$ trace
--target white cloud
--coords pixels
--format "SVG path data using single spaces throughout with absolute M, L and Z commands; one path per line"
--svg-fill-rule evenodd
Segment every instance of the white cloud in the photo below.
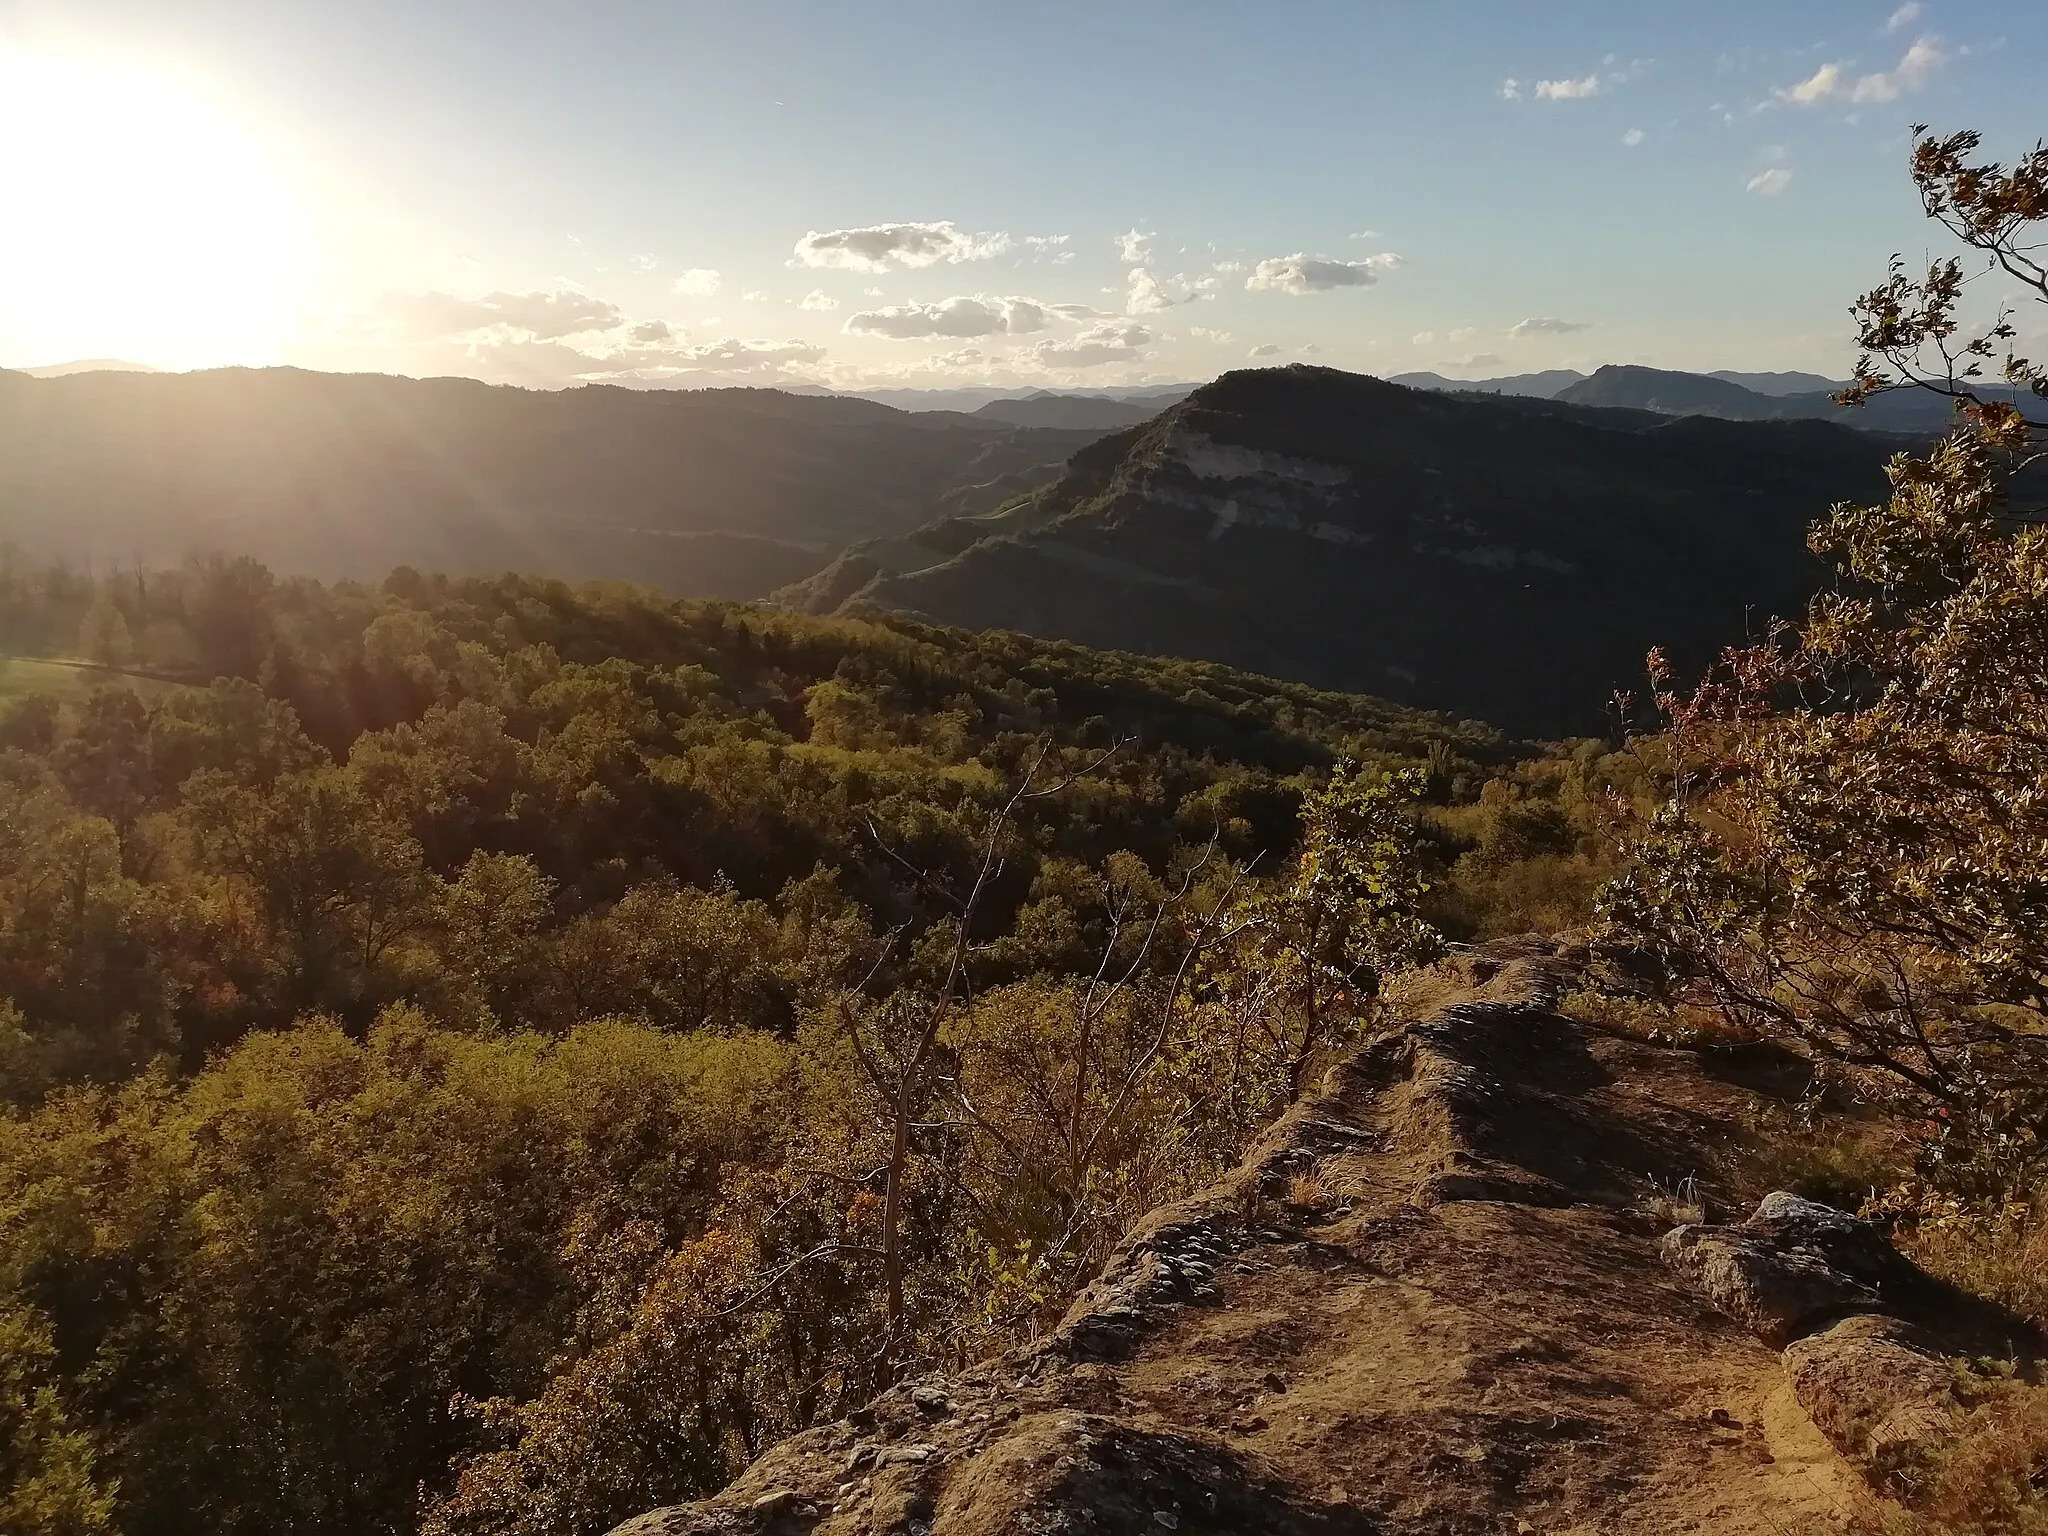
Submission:
M 1142 264 L 1148 262 L 1151 254 L 1151 241 L 1155 238 L 1154 234 L 1141 232 L 1135 226 L 1115 239 L 1121 261 L 1127 264 Z
M 1267 343 L 1257 345 L 1250 349 L 1248 356 L 1255 358 L 1269 357 L 1278 354 L 1282 349 L 1276 344 Z
M 1772 167 L 1746 180 L 1745 190 L 1766 197 L 1773 197 L 1781 194 L 1789 187 L 1794 177 L 1793 170 L 1783 167 Z
M 1911 24 L 1920 17 L 1924 9 L 1919 0 L 1907 0 L 1892 13 L 1883 30 L 1888 34 L 1895 32 Z
M 1125 304 L 1125 313 L 1132 315 L 1158 313 L 1172 307 L 1175 301 L 1162 286 L 1157 277 L 1148 267 L 1137 266 L 1128 271 L 1128 291 Z
M 1069 339 L 1043 341 L 1032 348 L 1032 357 L 1048 367 L 1093 367 L 1113 363 L 1139 361 L 1143 356 L 1143 348 L 1153 340 L 1153 334 L 1146 326 L 1105 321 L 1092 326 Z
M 669 343 L 677 339 L 677 332 L 666 322 L 659 320 L 648 320 L 635 325 L 627 333 L 628 340 L 638 345 L 652 345 Z
M 884 291 L 881 287 L 875 286 L 871 286 L 863 289 L 863 296 L 873 298 L 879 298 L 884 296 Z
M 708 296 L 717 292 L 722 281 L 720 272 L 715 269 L 698 268 L 686 270 L 675 279 L 672 286 L 676 293 L 689 296 Z
M 1854 102 L 1889 102 L 1902 95 L 1921 91 L 1949 60 L 1936 39 L 1929 37 L 1915 41 L 1892 72 L 1867 75 L 1858 80 L 1851 95 Z
M 1827 61 L 1813 75 L 1790 87 L 1776 90 L 1772 93 L 1778 100 L 1797 105 L 1809 105 L 1828 99 L 1839 91 L 1843 75 L 1841 63 Z
M 1516 79 L 1511 77 L 1505 79 L 1498 93 L 1501 99 L 1509 101 L 1521 101 L 1521 83 Z
M 675 366 L 730 372 L 781 371 L 795 365 L 816 363 L 826 355 L 823 348 L 800 339 L 772 340 L 727 338 L 717 342 L 681 349 L 671 355 Z
M 1855 103 L 1886 102 L 1923 90 L 1950 59 L 1937 38 L 1929 36 L 1915 40 L 1892 71 L 1864 74 L 1851 82 L 1841 61 L 1824 63 L 1815 73 L 1799 83 L 1772 92 L 1777 101 L 1800 106 L 1810 106 L 1845 97 Z
M 1024 386 L 1027 380 L 1012 368 L 1007 357 L 987 354 L 977 347 L 968 346 L 909 359 L 878 364 L 826 363 L 819 370 L 835 388 L 871 388 L 880 385 L 929 387 L 936 384 L 954 384 L 970 378 L 982 383 L 1011 382 Z
M 1419 347 L 1434 345 L 1436 338 L 1434 331 L 1424 330 L 1411 335 L 1411 344 Z
M 1500 365 L 1503 361 L 1500 355 L 1492 353 L 1475 353 L 1453 359 L 1449 366 L 1465 369 L 1487 367 Z
M 821 289 L 814 289 L 799 301 L 798 307 L 804 311 L 823 312 L 835 311 L 839 306 L 838 301 L 827 294 Z
M 440 292 L 417 294 L 387 293 L 374 306 L 376 318 L 396 326 L 405 340 L 425 342 L 460 337 L 493 330 L 543 340 L 614 330 L 625 322 L 623 312 L 615 305 L 572 290 L 518 294 L 498 290 L 470 300 Z
M 843 327 L 846 332 L 900 339 L 943 337 L 971 338 L 1000 334 L 1026 334 L 1046 329 L 1056 317 L 1071 318 L 1098 313 L 1083 306 L 1051 305 L 1021 297 L 956 296 L 936 303 L 891 306 L 853 313 Z
M 1233 275 L 1245 271 L 1245 264 L 1241 261 L 1231 259 L 1214 263 L 1212 271 L 1225 276 Z
M 629 332 L 636 344 L 591 351 L 556 340 L 521 339 L 496 335 L 466 344 L 448 363 L 486 378 L 549 389 L 587 381 L 647 385 L 678 382 L 714 383 L 723 378 L 794 375 L 822 361 L 824 349 L 800 340 L 745 340 L 733 338 L 698 346 L 666 345 L 640 338 L 661 322 L 646 322 Z
M 744 290 L 741 295 L 741 302 L 746 303 L 764 303 L 769 302 L 770 296 L 765 290 Z
M 1514 339 L 1527 339 L 1533 337 L 1571 334 L 1592 328 L 1592 322 L 1576 322 L 1548 316 L 1525 318 L 1509 328 L 1508 335 Z M 1454 332 L 1452 340 L 1459 339 Z
M 1639 128 L 1632 127 L 1623 134 L 1621 141 L 1625 147 L 1634 148 L 1643 143 L 1646 137 L 1645 132 Z
M 632 255 L 629 263 L 635 270 L 644 273 L 653 271 L 659 263 L 657 257 L 650 253 Z
M 1476 338 L 1478 330 L 1474 327 L 1467 326 L 1453 329 L 1447 333 L 1447 341 L 1454 345 L 1466 343 Z
M 1317 355 L 1321 353 L 1322 349 L 1320 345 L 1315 343 L 1306 343 L 1298 349 L 1302 355 Z
M 973 234 L 960 231 L 949 221 L 899 223 L 829 231 L 811 231 L 795 244 L 794 262 L 803 266 L 877 272 L 897 268 L 921 268 L 940 263 L 958 263 L 992 258 L 1012 248 L 1011 236 L 1002 232 Z
M 1376 283 L 1380 272 L 1398 266 L 1402 259 L 1393 253 L 1381 253 L 1353 263 L 1295 253 L 1291 256 L 1271 258 L 1260 261 L 1246 281 L 1247 290 L 1301 295 L 1344 287 L 1370 286 Z
M 1539 81 L 1535 89 L 1537 99 L 1554 101 L 1590 98 L 1598 94 L 1602 85 L 1597 74 L 1590 74 L 1583 78 Z
M 1213 343 L 1225 345 L 1234 343 L 1236 337 L 1231 333 L 1223 330 L 1191 325 L 1188 329 L 1190 336 Z

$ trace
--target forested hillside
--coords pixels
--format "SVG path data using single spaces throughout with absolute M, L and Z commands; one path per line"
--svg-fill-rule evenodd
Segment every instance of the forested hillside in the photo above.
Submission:
M 1098 645 L 1189 656 L 1472 715 L 1532 735 L 1598 732 L 1611 693 L 1638 681 L 1643 653 L 1658 642 L 1696 666 L 1774 615 L 1796 611 L 1827 573 L 1803 546 L 1807 523 L 1835 498 L 1881 492 L 1883 463 L 1897 445 L 1824 422 L 1727 422 L 1512 399 L 1445 396 L 1327 368 L 1301 366 L 1227 373 L 1159 417 L 1077 452 L 1061 479 L 987 517 L 957 517 L 851 549 L 829 568 L 779 595 L 814 612 L 894 610 L 973 627 L 1001 626 Z
M 248 560 L 97 579 L 14 563 L 0 577 L 9 662 L 0 683 L 0 1061 L 10 1112 L 0 1123 L 0 1432 L 18 1448 L 0 1495 L 15 1527 L 68 1532 L 412 1531 L 424 1506 L 436 1531 L 591 1531 L 650 1503 L 708 1492 L 778 1436 L 844 1412 L 918 1362 L 955 1362 L 1042 1329 L 1133 1216 L 1215 1171 L 1367 1021 L 1380 972 L 1454 934 L 1582 913 L 1607 860 L 1608 791 L 1639 792 L 1642 765 L 1597 746 L 1541 760 L 1487 728 L 1205 666 L 889 621 L 824 620 L 609 587 L 396 574 L 378 588 L 280 580 Z
M 947 495 L 1016 476 L 1036 485 L 1102 430 L 1055 430 L 943 412 L 912 414 L 862 399 L 801 396 L 768 389 L 527 391 L 462 379 L 323 374 L 295 369 L 218 369 L 187 374 L 89 373 L 50 379 L 0 377 L 0 536 L 50 559 L 179 562 L 196 551 L 254 555 L 289 573 L 376 579 L 399 563 L 463 573 L 523 569 L 569 580 L 630 577 L 678 594 L 753 598 L 818 568 L 847 542 L 908 530 L 948 508 Z

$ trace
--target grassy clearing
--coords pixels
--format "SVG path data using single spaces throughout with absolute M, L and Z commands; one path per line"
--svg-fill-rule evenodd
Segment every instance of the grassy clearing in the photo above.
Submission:
M 103 685 L 126 684 L 148 699 L 182 686 L 146 674 L 70 659 L 0 655 L 0 703 L 32 694 L 48 693 L 64 698 L 82 696 Z

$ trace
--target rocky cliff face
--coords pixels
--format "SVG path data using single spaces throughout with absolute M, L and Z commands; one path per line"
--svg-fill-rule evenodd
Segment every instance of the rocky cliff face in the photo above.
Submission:
M 1951 1411 L 1949 1353 L 1988 1347 L 2026 1356 L 2038 1341 L 1920 1275 L 1865 1224 L 1782 1194 L 1734 1225 L 1669 1228 L 1669 1192 L 1683 1186 L 1709 1212 L 1750 1210 L 1763 1186 L 1748 1127 L 1806 1086 L 1798 1063 L 1774 1056 L 1718 1057 L 1622 1038 L 1556 1012 L 1571 957 L 1531 944 L 1480 951 L 1409 985 L 1412 1021 L 1379 1036 L 1276 1126 L 1231 1180 L 1141 1223 L 1050 1338 L 960 1376 L 907 1382 L 852 1418 L 784 1442 L 712 1502 L 651 1512 L 614 1536 L 958 1536 L 1053 1532 L 1401 1536 L 1499 1532 L 1844 1532 L 1901 1455 L 1937 1436 Z
M 1824 572 L 1804 549 L 1805 528 L 1839 498 L 1883 496 L 1882 442 L 1818 422 L 1723 422 L 1438 395 L 1326 369 L 1292 368 L 1226 375 L 1152 422 L 1082 450 L 1057 485 L 998 515 L 960 519 L 848 555 L 847 569 L 790 596 L 799 606 L 897 609 L 972 627 L 1003 627 L 1105 647 L 1189 656 L 1482 718 L 1519 733 L 1550 735 L 1599 730 L 1612 689 L 1639 683 L 1644 652 L 1655 643 L 1700 660 L 1772 614 L 1795 613 Z

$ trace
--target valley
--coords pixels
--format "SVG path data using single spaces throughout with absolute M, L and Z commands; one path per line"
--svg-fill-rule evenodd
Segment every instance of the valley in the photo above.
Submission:
M 0 1536 L 2048 1536 L 2048 146 L 2038 122 L 2048 9 L 1869 0 L 1769 6 L 1053 4 L 0 0 Z
M 947 412 L 769 390 L 525 392 L 461 381 L 327 376 L 285 370 L 0 380 L 0 534 L 34 556 L 163 567 L 209 550 L 252 554 L 285 572 L 374 580 L 391 568 L 639 581 L 672 594 L 769 600 L 814 613 L 893 612 L 1160 655 L 1185 656 L 1478 718 L 1528 736 L 1603 731 L 1609 695 L 1637 685 L 1647 648 L 1664 643 L 1689 665 L 1804 602 L 1823 574 L 1803 549 L 1804 526 L 1834 498 L 1882 494 L 1881 464 L 1905 439 L 1797 419 L 1738 420 L 1620 405 L 1631 370 L 1607 370 L 1544 398 L 1417 390 L 1329 369 L 1299 366 L 1231 373 L 1181 399 L 1048 394 Z M 1731 381 L 1678 374 L 1689 406 L 1746 391 Z

